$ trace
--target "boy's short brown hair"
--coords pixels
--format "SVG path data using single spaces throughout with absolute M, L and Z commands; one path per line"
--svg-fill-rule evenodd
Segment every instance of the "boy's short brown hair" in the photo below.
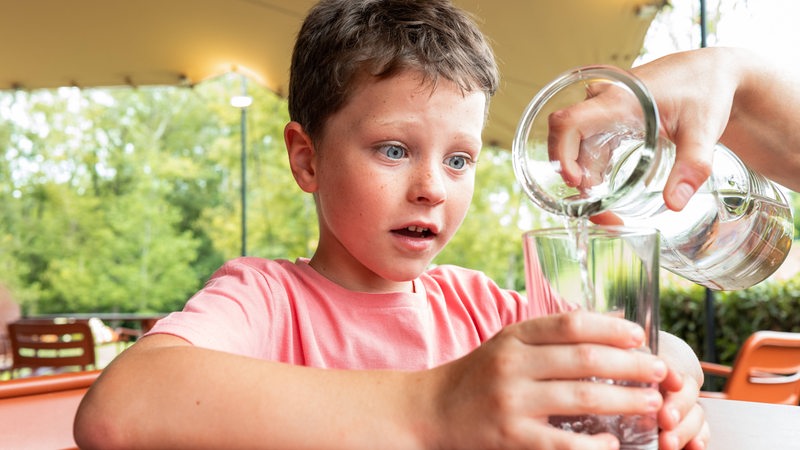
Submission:
M 486 93 L 488 99 L 497 89 L 499 77 L 493 53 L 486 40 L 470 16 L 447 0 L 321 0 L 308 14 L 297 37 L 292 57 L 288 98 L 290 118 L 301 124 L 312 139 L 318 139 L 327 118 L 344 106 L 354 88 L 362 76 L 388 77 L 407 69 L 418 71 L 424 76 L 424 81 L 434 84 L 442 77 L 457 84 L 465 91 L 480 90 Z

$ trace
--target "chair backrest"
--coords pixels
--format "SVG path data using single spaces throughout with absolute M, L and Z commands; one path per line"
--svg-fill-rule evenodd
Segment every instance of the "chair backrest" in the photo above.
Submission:
M 24 368 L 36 369 L 41 368 L 61 368 L 76 366 L 83 370 L 96 367 L 95 356 L 94 340 L 90 326 L 86 321 L 29 320 L 23 319 L 8 324 L 8 330 L 12 348 L 13 370 Z
M 729 399 L 798 405 L 800 398 L 800 333 L 768 331 L 757 331 L 747 339 L 738 353 L 723 391 Z

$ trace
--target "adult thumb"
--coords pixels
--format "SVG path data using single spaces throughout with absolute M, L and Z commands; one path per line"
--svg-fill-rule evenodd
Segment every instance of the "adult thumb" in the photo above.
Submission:
M 667 207 L 672 210 L 679 211 L 683 209 L 694 194 L 710 175 L 712 170 L 714 148 L 717 142 L 713 139 L 705 139 L 678 134 L 674 140 L 676 151 L 675 161 L 664 188 L 664 200 Z

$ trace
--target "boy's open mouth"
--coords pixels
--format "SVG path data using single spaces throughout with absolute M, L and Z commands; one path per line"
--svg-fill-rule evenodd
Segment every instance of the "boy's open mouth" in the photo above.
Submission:
M 391 232 L 398 234 L 409 237 L 418 238 L 426 238 L 433 237 L 435 234 L 429 229 L 416 226 L 410 226 L 408 227 L 394 230 Z

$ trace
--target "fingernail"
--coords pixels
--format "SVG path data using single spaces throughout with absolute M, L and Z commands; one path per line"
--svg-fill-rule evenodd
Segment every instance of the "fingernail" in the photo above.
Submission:
M 680 415 L 679 411 L 675 408 L 671 408 L 669 412 L 669 415 L 676 426 L 679 423 L 681 418 Z
M 692 186 L 686 183 L 679 183 L 673 191 L 673 196 L 674 204 L 676 208 L 681 209 L 686 205 L 694 193 Z
M 644 344 L 645 336 L 644 331 L 640 326 L 635 326 L 631 328 L 631 338 L 633 347 L 638 347 Z
M 664 361 L 659 359 L 654 362 L 653 367 L 653 374 L 658 380 L 662 380 L 666 376 L 667 372 L 667 367 Z
M 657 410 L 661 407 L 662 403 L 662 397 L 659 392 L 653 391 L 646 394 L 646 402 L 649 407 L 653 410 Z

